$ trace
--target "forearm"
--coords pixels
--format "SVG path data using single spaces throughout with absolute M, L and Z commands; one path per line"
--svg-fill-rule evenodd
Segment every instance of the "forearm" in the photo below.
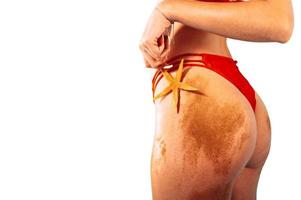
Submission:
M 194 28 L 203 30 L 231 38 L 236 39 L 250 41 L 262 41 L 279 42 L 283 43 L 289 40 L 292 30 L 292 15 L 286 14 L 290 12 L 283 9 L 288 9 L 287 5 L 282 7 L 278 5 L 271 6 L 270 1 L 260 0 L 254 0 L 247 2 L 205 2 L 194 0 L 163 0 L 158 4 L 158 8 L 171 20 L 185 24 Z

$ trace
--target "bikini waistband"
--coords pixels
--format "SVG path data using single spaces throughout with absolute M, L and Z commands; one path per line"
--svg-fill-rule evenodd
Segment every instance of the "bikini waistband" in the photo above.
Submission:
M 221 55 L 208 53 L 184 53 L 173 56 L 166 61 L 158 66 L 158 70 L 164 68 L 164 70 L 166 66 L 174 65 L 178 65 L 183 57 L 185 61 L 184 64 L 185 65 L 196 65 L 194 64 L 188 64 L 188 62 L 200 62 L 205 64 L 209 64 L 213 62 L 215 63 L 220 62 L 226 62 L 230 64 L 234 64 L 236 67 L 237 60 L 234 60 L 233 58 Z M 198 56 L 201 58 L 197 59 L 187 59 L 188 56 Z

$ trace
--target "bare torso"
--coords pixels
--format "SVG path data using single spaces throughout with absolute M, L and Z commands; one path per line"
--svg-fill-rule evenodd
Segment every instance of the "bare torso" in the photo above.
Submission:
M 227 39 L 227 38 L 221 36 L 216 34 L 207 32 L 202 30 L 198 30 L 188 26 L 182 24 L 175 21 L 174 26 L 174 38 L 172 38 L 174 44 L 172 47 L 171 56 L 174 55 L 190 51 L 191 52 L 204 52 L 216 54 L 223 55 L 231 57 L 231 55 L 226 43 Z M 173 32 L 171 35 L 173 36 Z M 176 44 L 181 44 L 179 45 Z

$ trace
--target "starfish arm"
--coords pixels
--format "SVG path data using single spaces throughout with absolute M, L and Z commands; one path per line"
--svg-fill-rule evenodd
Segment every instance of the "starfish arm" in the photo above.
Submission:
M 183 68 L 184 59 L 182 58 L 178 69 L 176 75 L 176 79 L 179 83 L 181 80 L 181 79 Z
M 165 95 L 171 91 L 173 87 L 173 85 L 171 84 L 168 86 L 157 95 L 152 99 L 155 100 Z
M 175 79 L 171 76 L 172 75 L 167 72 L 168 71 L 163 70 L 162 73 L 165 78 L 171 83 L 174 83 L 175 81 Z
M 199 90 L 199 89 L 192 86 L 184 82 L 181 82 L 179 86 L 179 88 L 186 90 L 196 91 Z
M 178 87 L 177 87 L 173 89 L 173 103 L 176 108 L 177 108 L 178 101 L 178 97 L 179 91 Z

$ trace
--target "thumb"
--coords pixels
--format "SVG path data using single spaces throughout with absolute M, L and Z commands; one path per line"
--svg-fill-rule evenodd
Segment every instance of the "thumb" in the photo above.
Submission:
M 165 46 L 164 35 L 162 34 L 158 40 L 158 42 L 159 52 L 162 53 L 163 51 Z

